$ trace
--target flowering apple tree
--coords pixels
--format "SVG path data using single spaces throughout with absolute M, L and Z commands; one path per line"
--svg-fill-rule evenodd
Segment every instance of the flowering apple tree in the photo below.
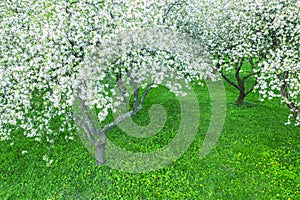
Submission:
M 179 27 L 190 34 L 194 37 L 198 38 L 201 43 L 212 56 L 215 64 L 214 66 L 221 74 L 226 81 L 239 90 L 239 95 L 237 102 L 242 103 L 245 97 L 254 90 L 258 90 L 263 100 L 266 98 L 280 97 L 285 104 L 290 108 L 291 114 L 296 120 L 296 124 L 299 124 L 299 40 L 300 33 L 299 22 L 300 3 L 296 0 L 245 0 L 239 1 L 233 0 L 225 1 L 195 0 L 185 6 L 181 10 L 182 17 L 177 17 L 177 23 Z M 246 87 L 246 80 L 252 79 L 251 86 Z
M 299 60 L 300 56 L 300 5 L 299 1 L 293 0 L 295 1 L 280 0 L 282 1 L 272 1 L 269 3 L 264 5 L 263 9 L 260 9 L 261 13 L 265 13 L 264 17 L 269 23 L 264 28 L 266 33 L 264 37 L 268 37 L 271 45 L 267 52 L 268 52 L 267 59 L 261 64 L 262 66 L 261 76 L 258 77 L 258 83 L 257 88 L 262 98 L 260 99 L 279 97 L 283 103 L 287 105 L 291 112 L 287 124 L 291 123 L 290 119 L 293 117 L 295 121 L 295 125 L 300 125 L 300 64 Z
M 244 1 L 221 1 L 197 0 L 182 9 L 183 16 L 187 16 L 187 23 L 180 22 L 181 28 L 196 38 L 197 38 L 210 54 L 214 63 L 214 67 L 216 72 L 218 71 L 225 80 L 239 91 L 239 95 L 236 102 L 242 104 L 246 96 L 252 92 L 257 82 L 255 76 L 260 73 L 260 68 L 258 64 L 265 58 L 265 43 L 264 38 L 260 37 L 257 29 L 257 25 L 259 18 L 255 16 L 256 3 L 253 1 L 248 0 Z
M 21 128 L 25 136 L 33 137 L 37 140 L 45 139 L 50 142 L 54 142 L 55 135 L 65 132 L 67 138 L 72 139 L 76 128 L 74 121 L 83 130 L 90 141 L 96 148 L 96 158 L 98 165 L 105 162 L 104 152 L 106 141 L 106 132 L 121 122 L 137 113 L 142 107 L 145 98 L 150 90 L 163 82 L 169 87 L 170 91 L 180 95 L 185 95 L 181 91 L 181 87 L 188 87 L 188 83 L 194 80 L 200 80 L 215 77 L 205 59 L 205 55 L 199 45 L 183 35 L 176 32 L 175 27 L 163 25 L 168 18 L 174 19 L 174 14 L 168 11 L 179 2 L 168 0 L 160 1 L 154 0 L 146 1 L 136 0 L 132 1 L 72 0 L 63 1 L 41 0 L 33 1 L 28 0 L 2 1 L 0 5 L 1 12 L 0 33 L 2 50 L 0 56 L 0 140 L 13 140 L 13 130 Z M 119 106 L 124 104 L 129 95 L 128 87 L 133 88 L 134 100 L 129 111 L 109 124 L 97 124 L 103 123 L 110 112 L 115 112 Z M 97 109 L 96 122 L 92 117 L 89 110 Z M 53 121 L 58 121 L 59 127 L 53 125 Z M 185 82 L 186 86 L 176 83 L 179 81 Z M 74 106 L 80 109 L 74 111 Z

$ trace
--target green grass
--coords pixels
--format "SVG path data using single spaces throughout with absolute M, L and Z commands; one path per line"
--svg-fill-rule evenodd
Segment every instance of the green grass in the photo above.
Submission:
M 106 166 L 96 166 L 93 158 L 81 143 L 78 136 L 74 141 L 67 142 L 62 138 L 48 150 L 49 144 L 36 142 L 22 137 L 20 132 L 13 146 L 8 142 L 0 142 L 0 199 L 113 199 L 226 199 L 300 199 L 300 127 L 284 126 L 287 119 L 288 109 L 278 101 L 266 102 L 258 102 L 258 95 L 254 93 L 248 96 L 245 105 L 237 106 L 233 104 L 237 96 L 237 90 L 226 84 L 227 102 L 227 112 L 225 126 L 218 143 L 210 153 L 201 160 L 198 155 L 207 130 L 210 118 L 210 99 L 206 87 L 195 87 L 199 101 L 200 113 L 200 123 L 198 132 L 192 144 L 187 152 L 175 162 L 160 170 L 141 174 L 128 173 L 111 169 Z M 166 145 L 175 135 L 180 123 L 179 105 L 175 97 L 163 88 L 150 91 L 144 110 L 134 117 L 136 124 L 145 125 L 149 122 L 148 111 L 152 104 L 159 103 L 165 106 L 168 116 L 165 127 L 155 136 L 145 139 L 137 139 L 123 133 L 117 127 L 109 133 L 109 138 L 118 145 L 132 151 L 152 151 Z M 48 167 L 42 157 L 47 153 L 54 162 Z M 28 150 L 28 154 L 22 155 L 22 150 Z

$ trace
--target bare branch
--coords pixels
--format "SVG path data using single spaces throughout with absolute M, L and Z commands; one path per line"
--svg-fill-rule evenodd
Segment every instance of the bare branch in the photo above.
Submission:
M 252 76 L 259 74 L 259 72 L 253 72 L 247 75 L 242 78 L 242 81 L 244 81 Z
M 220 73 L 223 78 L 230 84 L 239 90 L 240 90 L 239 86 L 232 81 L 225 75 L 223 71 L 220 72 Z
M 141 110 L 146 96 L 151 89 L 152 89 L 154 85 L 152 83 L 144 92 L 139 105 L 136 108 L 131 111 L 130 111 L 119 117 L 113 122 L 103 127 L 103 129 L 97 133 L 98 135 L 106 133 L 109 130 L 118 125 L 118 124 L 131 117 Z
M 148 93 L 154 86 L 154 84 L 150 84 L 150 86 L 145 90 L 141 99 L 139 107 L 140 106 L 142 106 L 144 102 L 145 98 Z

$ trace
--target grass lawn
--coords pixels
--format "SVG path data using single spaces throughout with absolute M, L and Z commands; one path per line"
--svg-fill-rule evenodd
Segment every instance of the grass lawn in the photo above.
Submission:
M 247 103 L 241 107 L 233 104 L 237 97 L 237 90 L 226 84 L 227 102 L 227 112 L 225 126 L 218 143 L 210 153 L 201 160 L 198 155 L 208 127 L 210 118 L 210 98 L 206 87 L 194 87 L 197 92 L 200 110 L 200 124 L 198 132 L 188 151 L 175 162 L 160 170 L 141 174 L 128 173 L 111 169 L 106 166 L 96 166 L 93 158 L 82 144 L 80 138 L 76 137 L 73 141 L 66 142 L 63 137 L 48 151 L 48 143 L 40 143 L 18 136 L 13 147 L 8 140 L 0 143 L 0 199 L 107 199 L 111 200 L 118 199 L 167 199 L 250 199 L 300 199 L 300 127 L 287 126 L 283 123 L 287 121 L 288 109 L 278 101 L 266 102 L 259 102 L 257 94 L 253 93 L 246 98 Z M 180 107 L 174 95 L 168 92 L 163 88 L 158 88 L 150 92 L 144 109 L 133 118 L 137 124 L 145 125 L 149 122 L 148 111 L 152 104 L 157 103 L 164 105 L 168 115 L 165 127 L 155 136 L 145 139 L 137 139 L 125 134 L 117 128 L 109 132 L 109 138 L 118 145 L 132 151 L 152 151 L 166 145 L 175 135 L 180 123 Z M 48 167 L 42 158 L 46 153 L 55 161 Z M 22 150 L 28 150 L 27 154 L 22 154 Z

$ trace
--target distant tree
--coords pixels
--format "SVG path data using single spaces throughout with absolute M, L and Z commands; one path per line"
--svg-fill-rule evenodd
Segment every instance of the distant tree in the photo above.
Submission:
M 177 24 L 178 28 L 190 34 L 194 37 L 199 39 L 201 45 L 205 46 L 207 51 L 210 53 L 215 64 L 214 66 L 220 73 L 225 80 L 239 91 L 239 95 L 237 99 L 237 103 L 242 104 L 246 96 L 256 89 L 261 95 L 262 99 L 267 98 L 280 97 L 282 101 L 287 105 L 296 121 L 296 125 L 299 125 L 299 85 L 300 80 L 299 73 L 299 50 L 300 34 L 299 21 L 300 3 L 296 0 L 224 0 L 211 1 L 209 0 L 190 0 L 181 10 L 181 17 L 177 17 Z M 253 85 L 248 86 L 246 81 L 250 78 L 255 81 Z
M 205 46 L 213 61 L 215 71 L 218 71 L 225 80 L 239 91 L 239 95 L 236 101 L 238 104 L 242 104 L 246 96 L 252 92 L 257 83 L 255 74 L 256 75 L 260 73 L 260 68 L 258 64 L 264 60 L 266 55 L 264 38 L 258 36 L 257 24 L 260 19 L 256 16 L 254 11 L 257 5 L 253 2 L 249 1 L 222 1 L 197 0 L 193 1 L 182 9 L 182 16 L 187 16 L 178 19 L 183 19 L 188 22 L 178 22 L 178 26 L 183 30 L 189 33 L 195 38 L 199 40 L 201 45 Z M 253 79 L 252 83 L 247 81 L 251 78 Z

